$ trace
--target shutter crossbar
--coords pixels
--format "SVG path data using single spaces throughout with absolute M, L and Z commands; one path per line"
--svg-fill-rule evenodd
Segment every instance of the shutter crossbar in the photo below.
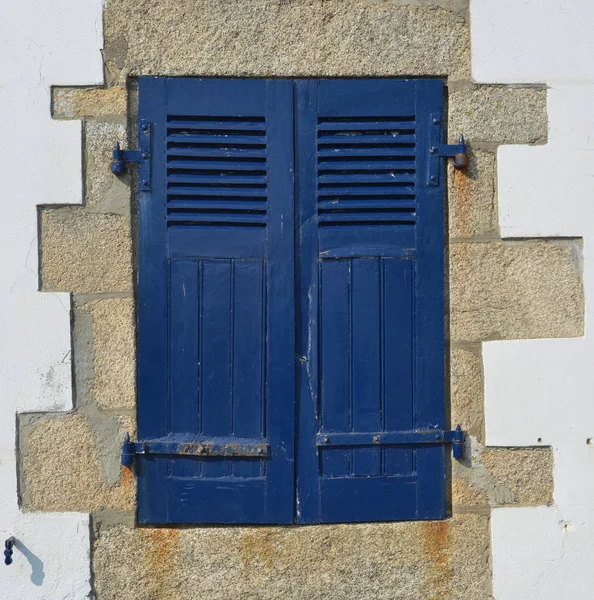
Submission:
M 462 458 L 464 446 L 464 433 L 459 424 L 455 430 L 417 430 L 393 432 L 375 432 L 329 433 L 320 432 L 316 438 L 316 445 L 329 448 L 336 447 L 369 446 L 382 446 L 428 444 L 441 444 L 452 443 L 454 458 Z
M 139 442 L 131 442 L 127 433 L 122 447 L 121 464 L 125 466 L 132 466 L 135 455 L 161 455 L 196 456 L 201 458 L 216 457 L 232 457 L 255 458 L 263 459 L 269 457 L 269 445 L 255 440 L 220 438 L 211 438 L 195 441 L 148 440 Z

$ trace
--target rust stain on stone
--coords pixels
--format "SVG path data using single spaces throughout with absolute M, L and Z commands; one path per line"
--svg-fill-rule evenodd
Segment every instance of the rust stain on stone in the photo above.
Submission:
M 178 542 L 181 531 L 177 529 L 164 529 L 156 528 L 152 529 L 141 530 L 145 543 L 144 547 L 145 551 L 145 560 L 143 561 L 148 567 L 148 572 L 151 573 L 151 580 L 157 584 L 161 589 L 168 589 L 169 583 L 179 579 L 179 544 Z
M 471 235 L 471 231 L 467 228 L 470 221 L 471 203 L 472 202 L 470 186 L 470 174 L 466 171 L 452 169 L 453 173 L 451 177 L 452 193 L 457 200 L 455 204 L 456 208 L 453 212 L 453 216 L 456 220 L 455 226 L 463 237 Z
M 134 477 L 132 469 L 124 466 L 120 466 L 120 479 L 122 487 L 128 488 L 130 487 L 134 487 Z
M 443 600 L 448 597 L 449 591 L 451 588 L 452 572 L 451 563 L 451 521 L 439 521 L 437 522 L 428 522 L 423 524 L 422 534 L 423 546 L 425 554 L 428 560 L 427 564 L 429 577 L 432 581 L 432 595 L 426 600 Z
M 264 566 L 271 569 L 278 565 L 279 559 L 282 549 L 280 537 L 278 533 L 274 531 L 255 531 L 249 530 L 244 533 L 241 539 L 239 551 L 239 555 L 243 564 L 247 566 L 257 563 L 258 567 Z

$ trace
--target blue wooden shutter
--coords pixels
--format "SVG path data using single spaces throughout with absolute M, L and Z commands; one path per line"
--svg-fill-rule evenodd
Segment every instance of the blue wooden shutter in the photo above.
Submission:
M 428 185 L 429 131 L 440 125 L 443 107 L 443 84 L 437 80 L 327 80 L 297 82 L 297 158 L 300 211 L 299 322 L 300 388 L 297 517 L 300 523 L 371 521 L 442 518 L 445 511 L 444 445 L 419 443 L 423 431 L 444 429 L 444 238 L 443 171 Z
M 185 443 L 224 446 L 270 444 L 267 456 L 241 457 L 226 456 L 138 455 L 139 522 L 290 523 L 294 513 L 294 351 L 293 88 L 291 82 L 247 80 L 140 78 L 139 118 L 150 121 L 152 142 L 151 191 L 140 193 L 139 224 L 139 327 L 138 440 L 186 448 Z

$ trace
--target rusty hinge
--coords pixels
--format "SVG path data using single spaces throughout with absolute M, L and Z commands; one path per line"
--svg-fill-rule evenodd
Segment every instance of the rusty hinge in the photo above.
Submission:
M 269 444 L 254 440 L 239 438 L 210 438 L 186 440 L 179 440 L 168 438 L 132 442 L 126 433 L 122 447 L 121 464 L 125 466 L 131 466 L 136 455 L 166 455 L 195 456 L 203 458 L 214 457 L 233 457 L 256 458 L 264 459 L 269 457 Z
M 430 117 L 430 126 L 429 161 L 427 179 L 427 185 L 431 186 L 435 186 L 439 185 L 441 166 L 440 160 L 443 158 L 453 157 L 453 166 L 457 169 L 465 169 L 468 165 L 468 159 L 466 143 L 463 135 L 460 135 L 457 144 L 442 144 L 442 119 L 441 115 L 433 114 Z
M 127 169 L 127 163 L 137 162 L 139 166 L 139 187 L 140 191 L 149 191 L 151 187 L 151 122 L 142 118 L 139 122 L 139 149 L 133 150 L 125 150 L 121 149 L 119 142 L 115 142 L 111 167 L 112 174 L 120 175 L 126 173 Z

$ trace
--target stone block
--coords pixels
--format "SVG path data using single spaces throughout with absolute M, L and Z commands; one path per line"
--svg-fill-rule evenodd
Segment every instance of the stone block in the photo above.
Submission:
M 449 212 L 448 217 L 450 239 L 458 239 L 479 236 L 495 236 L 498 232 L 498 218 L 496 198 L 496 162 L 494 154 L 470 148 L 469 157 L 469 167 L 465 170 L 457 170 L 450 166 L 448 170 L 448 202 Z
M 584 334 L 584 299 L 581 275 L 581 247 L 577 241 L 543 239 L 512 242 L 458 243 L 450 245 L 450 334 L 453 341 L 475 341 L 501 339 L 576 337 Z
M 123 408 L 135 408 L 135 360 L 134 307 L 132 298 L 96 299 L 76 307 L 75 321 L 79 320 L 81 310 L 89 314 L 91 330 L 90 359 L 85 363 L 89 366 L 87 376 L 90 381 L 88 385 L 91 398 L 102 408 L 108 409 Z M 78 353 L 77 342 L 84 335 L 75 324 L 75 360 Z M 74 365 L 76 369 L 88 370 L 77 361 Z
M 479 86 L 473 86 L 454 91 L 449 97 L 449 135 L 452 142 L 462 133 L 469 142 L 494 142 L 506 144 L 546 143 L 548 128 L 548 119 L 546 107 L 546 89 L 533 87 Z
M 346 598 L 383 600 L 489 598 L 490 590 L 488 517 L 466 514 L 447 521 L 395 523 L 328 525 L 305 527 L 197 527 L 177 529 L 157 528 L 132 529 L 122 525 L 100 528 L 94 543 L 93 564 L 97 594 L 101 600 L 136 600 L 140 598 L 166 600 L 250 598 L 261 600 L 342 600 Z
M 454 425 L 461 424 L 465 432 L 481 440 L 484 421 L 484 385 L 481 350 L 479 345 L 467 348 L 452 348 L 450 355 L 450 386 L 451 408 L 451 421 Z
M 551 448 L 486 448 L 471 438 L 464 460 L 453 462 L 452 502 L 456 510 L 475 510 L 481 507 L 488 508 L 512 505 L 532 506 L 551 505 L 553 501 L 553 454 Z
M 78 207 L 68 207 L 57 209 L 45 209 L 41 211 L 41 253 L 40 262 L 42 286 L 42 291 L 62 291 L 86 293 L 105 292 L 125 292 L 131 290 L 132 258 L 130 223 L 129 218 L 121 215 L 92 213 Z
M 379 76 L 396 75 L 409 76 L 448 75 L 458 79 L 470 79 L 470 50 L 468 26 L 460 16 L 458 0 L 451 11 L 432 6 L 404 6 L 394 3 L 353 0 L 254 0 L 243 3 L 239 11 L 236 4 L 214 0 L 199 0 L 189 3 L 120 0 L 108 3 L 104 13 L 105 57 L 109 78 L 114 84 L 123 85 L 128 75 L 185 75 L 196 72 L 204 76 Z
M 98 447 L 98 435 L 92 428 L 90 419 L 86 415 L 73 413 L 64 415 L 35 418 L 21 426 L 20 443 L 21 456 L 20 471 L 22 506 L 27 511 L 75 511 L 88 512 L 99 510 L 129 511 L 135 507 L 135 487 L 133 473 L 122 466 L 119 478 L 114 481 L 106 476 L 102 457 Z M 113 440 L 109 449 L 117 455 L 119 442 L 123 435 L 124 423 L 114 417 L 101 420 L 96 418 L 93 425 L 102 430 L 99 435 Z M 103 453 L 106 448 L 102 446 Z M 117 460 L 116 456 L 110 458 Z
M 513 494 L 514 502 L 518 504 L 536 506 L 553 504 L 553 470 L 554 462 L 552 448 L 486 448 L 481 457 L 481 464 L 492 473 L 493 477 L 508 487 Z
M 108 88 L 83 88 L 53 87 L 52 92 L 52 114 L 55 119 L 75 119 L 95 117 L 125 116 L 127 109 L 127 93 L 125 88 L 116 86 Z
M 126 147 L 127 131 L 125 122 L 87 121 L 84 127 L 85 153 L 85 202 L 88 210 L 98 211 L 122 214 L 130 214 L 130 195 L 129 176 L 117 177 L 111 171 L 112 152 L 115 141 L 123 142 L 123 147 Z

